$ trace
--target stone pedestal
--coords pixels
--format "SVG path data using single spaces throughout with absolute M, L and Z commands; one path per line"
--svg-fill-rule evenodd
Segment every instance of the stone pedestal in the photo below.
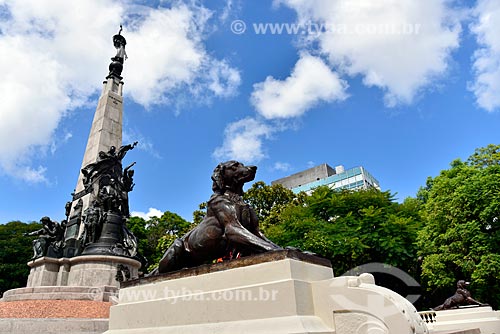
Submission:
M 26 288 L 13 289 L 5 292 L 1 301 L 35 300 L 40 299 L 61 299 L 109 301 L 111 296 L 116 296 L 122 279 L 127 279 L 138 277 L 138 271 L 141 265 L 139 261 L 129 258 L 114 256 L 89 255 L 70 258 L 55 259 L 46 257 L 37 259 L 28 263 L 31 269 Z
M 483 306 L 479 307 L 475 306 L 465 307 L 457 309 L 438 311 L 430 311 L 420 312 L 421 317 L 426 321 L 431 333 L 473 333 L 475 329 L 478 333 L 485 334 L 496 334 L 500 333 L 500 311 L 494 311 L 490 306 Z
M 28 262 L 28 266 L 31 268 L 27 283 L 27 287 L 46 286 L 50 286 L 65 285 L 67 284 L 58 284 L 58 282 L 62 282 L 67 280 L 67 266 L 65 266 L 69 261 L 69 259 L 60 259 L 45 257 Z
M 116 256 L 96 255 L 89 255 L 70 258 L 62 258 L 58 259 L 43 257 L 27 263 L 31 268 L 27 283 L 27 287 L 51 286 L 114 286 L 119 288 L 120 283 L 116 278 L 121 275 L 119 268 L 126 268 L 128 277 L 123 277 L 127 279 L 138 277 L 138 271 L 141 265 L 139 261 L 129 258 Z
M 130 281 L 122 284 L 119 294 L 119 303 L 111 308 L 109 334 L 167 333 L 218 333 L 284 333 L 387 334 L 423 334 L 428 332 L 423 322 L 411 303 L 399 295 L 389 290 L 375 285 L 371 275 L 334 278 L 330 266 L 324 260 L 293 251 L 285 250 L 213 265 L 184 270 L 170 274 Z
M 119 267 L 127 267 L 129 274 L 129 278 L 138 278 L 138 271 L 141 265 L 139 261 L 129 258 L 115 256 L 95 255 L 88 255 L 86 256 L 79 256 L 70 259 L 71 269 L 69 273 L 67 285 L 72 286 L 113 286 L 120 287 L 120 282 L 116 277 L 121 275 Z

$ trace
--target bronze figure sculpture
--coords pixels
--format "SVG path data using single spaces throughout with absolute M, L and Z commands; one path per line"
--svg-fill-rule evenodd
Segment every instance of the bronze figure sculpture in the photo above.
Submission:
M 98 205 L 97 206 L 97 201 L 94 201 L 91 206 L 85 210 L 83 217 L 84 227 L 84 231 L 81 237 L 81 245 L 85 246 L 89 244 L 97 242 L 100 236 L 101 230 L 102 229 L 101 222 L 101 215 L 102 217 L 101 211 Z
M 127 57 L 125 50 L 126 42 L 125 38 L 121 34 L 123 29 L 121 24 L 120 28 L 119 33 L 113 36 L 113 42 L 115 49 L 116 47 L 117 52 L 115 57 L 111 58 L 112 62 L 109 66 L 109 74 L 107 78 L 114 77 L 118 77 L 116 78 L 122 79 L 120 75 L 121 75 L 123 68 L 124 61 Z
M 433 309 L 435 311 L 446 310 L 454 308 L 458 308 L 459 306 L 470 305 L 476 305 L 481 306 L 486 305 L 472 298 L 470 291 L 467 290 L 467 286 L 471 284 L 463 280 L 459 280 L 457 283 L 457 289 L 454 295 L 446 299 L 443 304 Z
M 130 215 L 128 200 L 128 193 L 132 190 L 134 185 L 133 180 L 134 172 L 131 168 L 135 165 L 135 162 L 123 169 L 122 162 L 127 152 L 135 148 L 138 143 L 134 143 L 122 146 L 118 149 L 112 145 L 107 152 L 100 151 L 96 162 L 91 163 L 82 168 L 83 180 L 86 191 L 92 195 L 92 201 L 89 207 L 83 212 L 82 219 L 85 228 L 80 240 L 81 254 L 88 255 L 117 255 L 131 257 L 137 256 L 137 239 L 125 226 Z
M 207 214 L 203 221 L 180 239 L 175 240 L 160 260 L 159 266 L 152 274 L 164 273 L 208 263 L 216 259 L 225 257 L 229 254 L 234 254 L 238 253 L 245 256 L 263 252 L 282 249 L 281 247 L 268 240 L 259 229 L 258 220 L 253 208 L 243 201 L 242 197 L 244 184 L 254 179 L 258 167 L 252 166 L 245 166 L 241 163 L 236 161 L 230 161 L 219 164 L 215 169 L 212 176 L 213 184 L 212 188 L 214 192 L 207 204 Z
M 48 255 L 49 247 L 52 247 L 53 252 L 59 251 L 62 246 L 62 240 L 64 231 L 60 224 L 51 220 L 49 217 L 42 217 L 40 221 L 42 224 L 42 228 L 38 230 L 28 233 L 22 234 L 25 236 L 38 236 L 38 238 L 33 241 L 33 250 L 34 254 L 32 258 L 33 259 L 39 258 Z

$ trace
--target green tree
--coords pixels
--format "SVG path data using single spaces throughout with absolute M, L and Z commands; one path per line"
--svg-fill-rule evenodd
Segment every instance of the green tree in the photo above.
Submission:
M 282 246 L 290 246 L 314 252 L 332 261 L 335 273 L 339 275 L 359 265 L 371 262 L 382 262 L 395 266 L 412 274 L 416 273 L 416 249 L 415 242 L 418 230 L 421 224 L 418 205 L 410 200 L 402 204 L 394 202 L 389 192 L 382 192 L 375 190 L 347 191 L 335 191 L 327 187 L 319 187 L 308 196 L 304 197 L 303 202 L 291 202 L 282 210 L 281 214 L 266 231 L 268 237 Z
M 500 173 L 499 145 L 491 145 L 479 149 L 465 162 L 458 160 L 452 161 L 450 169 L 441 171 L 440 175 L 428 181 L 426 188 L 420 189 L 418 197 L 423 201 L 425 226 L 420 232 L 418 240 L 419 254 L 422 259 L 422 280 L 427 290 L 441 299 L 453 290 L 458 279 L 472 280 L 471 288 L 476 298 L 496 306 L 500 305 L 500 288 L 498 284 L 500 277 Z M 434 304 L 443 301 L 435 299 Z
M 151 233 L 157 241 L 156 243 L 152 242 L 156 247 L 154 256 L 152 256 L 150 269 L 157 267 L 159 261 L 164 253 L 168 248 L 176 239 L 181 237 L 191 229 L 193 225 L 178 215 L 168 211 L 167 211 L 158 219 L 153 219 L 150 228 Z
M 244 197 L 245 201 L 251 205 L 255 211 L 259 220 L 261 229 L 265 232 L 267 228 L 275 223 L 280 215 L 283 209 L 294 201 L 296 202 L 301 200 L 306 194 L 295 194 L 290 190 L 284 187 L 280 184 L 270 185 L 272 186 L 267 185 L 262 181 L 258 181 L 253 184 L 252 187 L 245 192 Z
M 41 228 L 40 224 L 35 222 L 28 224 L 18 221 L 15 221 L 0 225 L 0 296 L 7 290 L 26 286 L 27 278 L 29 274 L 29 268 L 26 263 L 33 257 L 32 243 L 33 238 L 23 236 L 23 233 L 31 232 Z
M 202 222 L 206 215 L 207 203 L 208 202 L 204 202 L 200 204 L 199 203 L 199 208 L 193 212 L 193 227 L 197 225 Z
M 469 157 L 467 161 L 469 165 L 478 167 L 483 168 L 491 166 L 500 164 L 500 145 L 489 144 L 488 146 L 476 149 L 474 153 Z
M 127 224 L 128 229 L 136 236 L 138 243 L 138 252 L 147 262 L 154 255 L 154 251 L 156 247 L 152 246 L 149 242 L 148 238 L 147 223 L 145 219 L 135 216 L 131 216 Z M 141 270 L 146 270 L 148 269 L 143 267 L 148 264 L 143 261 Z
M 313 252 L 331 261 L 334 273 L 338 276 L 360 265 L 373 262 L 385 263 L 396 267 L 406 272 L 413 277 L 419 277 L 416 241 L 418 231 L 421 227 L 420 202 L 414 199 L 407 199 L 403 204 L 395 203 L 390 192 L 381 192 L 377 190 L 343 191 L 336 191 L 326 187 L 318 187 L 309 195 L 302 193 L 299 199 L 288 203 L 277 216 L 270 214 L 266 219 L 271 222 L 265 232 L 270 239 L 282 246 L 290 246 Z M 377 283 L 405 295 L 415 293 L 396 277 L 373 272 Z
M 257 214 L 259 219 L 263 219 L 269 215 L 272 209 L 279 205 L 285 205 L 291 202 L 295 197 L 294 193 L 280 184 L 272 185 L 271 186 L 267 185 L 262 181 L 258 181 L 253 184 L 251 188 L 246 191 L 243 198 L 253 207 Z
M 166 210 L 161 217 L 152 217 L 147 221 L 139 217 L 131 217 L 129 221 L 128 228 L 137 236 L 139 252 L 148 260 L 149 266 L 146 270 L 150 270 L 156 267 L 163 254 L 173 241 L 188 232 L 193 226 L 192 224 L 176 214 Z

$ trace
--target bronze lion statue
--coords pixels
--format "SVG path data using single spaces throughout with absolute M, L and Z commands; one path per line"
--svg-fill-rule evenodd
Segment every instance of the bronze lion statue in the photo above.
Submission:
M 257 167 L 253 166 L 245 166 L 241 163 L 236 161 L 229 161 L 219 164 L 215 169 L 212 176 L 213 184 L 212 189 L 214 193 L 207 203 L 207 213 L 202 222 L 181 238 L 177 239 L 167 250 L 160 261 L 159 266 L 152 274 L 165 273 L 185 268 L 192 267 L 211 262 L 216 259 L 227 257 L 231 254 L 239 253 L 244 256 L 275 250 L 283 249 L 267 239 L 259 229 L 258 219 L 252 207 L 243 200 L 243 185 L 255 178 Z

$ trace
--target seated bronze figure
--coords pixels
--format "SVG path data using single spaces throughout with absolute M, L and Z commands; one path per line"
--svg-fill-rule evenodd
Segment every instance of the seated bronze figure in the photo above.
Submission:
M 267 239 L 259 229 L 258 219 L 254 211 L 242 198 L 244 184 L 254 179 L 258 167 L 252 166 L 246 166 L 234 160 L 219 164 L 215 169 L 212 176 L 213 184 L 212 188 L 214 192 L 207 204 L 207 214 L 203 221 L 180 239 L 175 240 L 160 260 L 159 266 L 152 274 L 164 273 L 212 262 L 216 259 L 226 257 L 230 254 L 238 253 L 244 256 L 274 250 L 283 249 Z

